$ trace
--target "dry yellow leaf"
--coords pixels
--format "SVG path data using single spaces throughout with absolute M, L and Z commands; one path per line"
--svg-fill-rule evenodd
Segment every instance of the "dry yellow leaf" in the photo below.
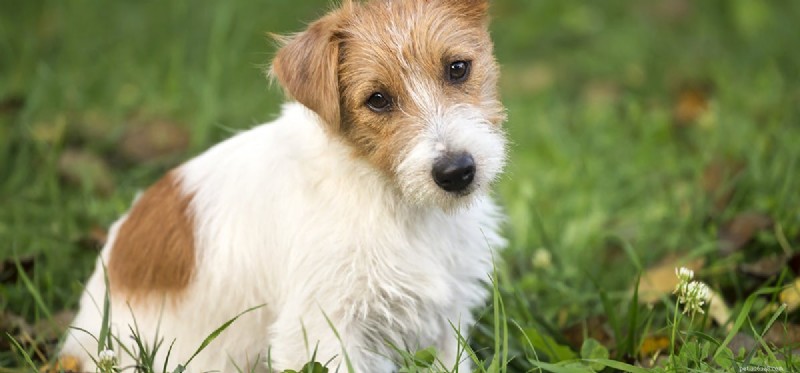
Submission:
M 48 364 L 40 368 L 39 371 L 45 373 L 72 372 L 78 372 L 82 371 L 80 362 L 78 358 L 68 355 L 59 357 L 57 361 L 52 364 Z
M 797 309 L 800 304 L 800 278 L 797 278 L 790 286 L 780 292 L 779 298 L 781 302 L 786 304 L 787 306 L 786 312 L 788 313 L 792 312 Z
M 679 282 L 679 280 L 675 273 L 675 268 L 684 267 L 696 272 L 702 269 L 705 263 L 704 258 L 699 258 L 686 262 L 682 262 L 677 256 L 671 255 L 664 259 L 655 266 L 650 268 L 642 275 L 639 286 L 638 297 L 640 303 L 650 304 L 658 301 L 664 296 L 671 294 L 675 289 Z
M 710 318 L 714 320 L 718 325 L 724 325 L 730 319 L 731 313 L 729 308 L 722 296 L 720 296 L 717 292 L 712 290 L 710 293 L 709 309 L 708 310 Z M 733 327 L 732 323 L 727 325 L 727 330 L 730 331 Z
M 657 336 L 649 336 L 644 339 L 641 344 L 639 350 L 639 355 L 642 359 L 651 357 L 660 352 L 666 350 L 670 345 L 670 339 L 664 336 Z

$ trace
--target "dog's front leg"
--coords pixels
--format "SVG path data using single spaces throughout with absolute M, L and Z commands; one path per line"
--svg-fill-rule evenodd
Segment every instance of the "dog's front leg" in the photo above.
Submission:
M 458 342 L 453 338 L 452 340 L 448 340 L 443 344 L 439 360 L 443 366 L 448 371 L 453 370 L 456 366 L 458 367 L 457 372 L 462 373 L 466 372 L 467 373 L 472 372 L 472 368 L 473 366 L 471 358 L 468 353 L 463 347 L 459 347 Z
M 457 372 L 462 373 L 467 373 L 472 372 L 473 363 L 466 349 L 458 340 L 466 341 L 468 337 L 467 333 L 474 321 L 469 316 L 469 310 L 464 310 L 464 313 L 460 313 L 456 320 L 461 320 L 458 322 L 454 321 L 450 321 L 445 329 L 446 331 L 439 340 L 440 355 L 439 360 L 443 366 L 447 371 L 451 371 L 458 366 Z M 461 318 L 463 314 L 468 315 L 465 320 Z
M 276 320 L 271 330 L 268 353 L 272 370 L 278 372 L 288 369 L 298 370 L 305 364 L 313 360 L 328 367 L 331 372 L 348 372 L 348 361 L 356 373 L 390 373 L 396 369 L 395 365 L 387 358 L 374 353 L 374 349 L 366 345 L 363 331 L 358 323 L 337 316 L 344 313 L 333 310 L 322 311 L 318 307 L 315 311 L 299 312 L 295 307 L 287 307 Z

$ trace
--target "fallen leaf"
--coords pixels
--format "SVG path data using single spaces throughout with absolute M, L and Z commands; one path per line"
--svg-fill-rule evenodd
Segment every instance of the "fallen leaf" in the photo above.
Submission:
M 581 347 L 586 339 L 592 339 L 596 340 L 606 347 L 609 348 L 614 345 L 613 337 L 607 324 L 607 317 L 600 315 L 596 315 L 560 330 L 563 336 L 570 346 L 577 350 Z
M 669 23 L 675 23 L 685 20 L 693 12 L 693 2 L 689 0 L 661 0 L 659 1 L 643 2 L 642 4 L 649 15 L 657 20 Z
M 741 173 L 745 169 L 745 165 L 742 161 L 728 159 L 716 159 L 708 164 L 704 169 L 702 175 L 701 185 L 708 198 L 714 202 L 712 206 L 715 216 L 723 212 L 731 200 L 735 190 L 735 186 L 733 182 Z
M 800 325 L 788 323 L 775 322 L 770 328 L 763 337 L 765 342 L 779 348 L 800 343 Z
M 31 329 L 32 334 L 38 341 L 49 342 L 57 342 L 67 329 L 75 317 L 75 312 L 67 310 L 63 310 L 53 314 L 52 319 L 42 319 L 34 324 Z
M 665 336 L 654 335 L 646 337 L 642 342 L 639 348 L 639 356 L 640 360 L 645 360 L 656 355 L 664 351 L 670 347 L 670 339 Z
M 709 303 L 708 310 L 709 317 L 713 320 L 719 325 L 726 325 L 726 330 L 731 330 L 733 326 L 732 324 L 726 324 L 731 317 L 731 313 L 730 309 L 722 296 L 718 292 L 711 290 Z
M 126 160 L 138 163 L 142 162 L 153 161 L 161 158 L 178 155 L 186 151 L 189 144 L 190 134 L 186 127 L 171 121 L 163 120 L 150 120 L 131 123 L 123 135 L 120 146 L 120 153 Z
M 800 253 L 793 253 L 789 258 L 786 263 L 789 269 L 791 269 L 793 273 L 798 274 L 800 274 Z M 800 237 L 798 237 L 797 242 L 800 242 Z
M 719 235 L 720 252 L 724 255 L 729 255 L 743 248 L 754 236 L 758 232 L 771 226 L 773 222 L 771 218 L 765 214 L 754 212 L 746 212 L 738 215 L 721 227 Z
M 21 330 L 29 334 L 30 334 L 32 330 L 31 326 L 29 325 L 23 317 L 14 314 L 6 311 L 0 313 L 0 330 L 1 330 L 13 335 L 18 334 Z
M 61 144 L 63 141 L 67 132 L 67 128 L 68 126 L 66 117 L 63 115 L 57 115 L 54 119 L 47 121 L 42 121 L 36 122 L 30 125 L 30 133 L 34 141 L 50 145 L 55 144 Z
M 586 104 L 591 107 L 607 107 L 612 105 L 618 101 L 621 91 L 618 83 L 606 80 L 590 81 L 583 89 L 583 99 Z
M 671 255 L 665 258 L 655 266 L 648 269 L 641 277 L 638 292 L 638 299 L 640 303 L 649 304 L 659 301 L 662 297 L 672 294 L 679 282 L 679 280 L 675 273 L 675 269 L 681 267 L 685 267 L 696 272 L 703 268 L 705 261 L 702 257 L 686 262 L 682 261 L 676 256 Z
M 732 338 L 727 347 L 732 351 L 735 356 L 739 355 L 743 351 L 746 353 L 751 351 L 754 349 L 759 348 L 759 343 L 752 337 L 746 334 L 739 332 Z
M 785 303 L 787 306 L 786 312 L 790 313 L 797 309 L 800 305 L 800 278 L 796 278 L 790 286 L 784 289 L 780 292 L 779 297 L 780 302 Z
M 32 256 L 22 256 L 24 257 L 8 258 L 0 262 L 0 283 L 13 283 L 17 281 L 19 277 L 19 272 L 16 263 L 18 261 L 21 268 L 26 274 L 30 275 L 35 265 L 35 258 Z
M 59 175 L 68 183 L 81 186 L 102 195 L 108 195 L 113 189 L 114 185 L 111 172 L 106 162 L 95 154 L 87 151 L 75 149 L 67 149 L 60 155 L 58 166 Z
M 4 334 L 7 334 L 16 341 L 24 344 L 31 340 L 32 328 L 23 317 L 17 315 L 7 311 L 2 311 L 0 314 L 0 333 L 3 333 L 3 337 L 0 340 L 0 351 L 11 351 L 13 348 L 9 338 Z
M 21 95 L 11 95 L 0 100 L 0 115 L 15 114 L 23 108 L 25 104 L 25 98 Z
M 60 356 L 57 361 L 51 364 L 47 364 L 39 368 L 39 371 L 43 373 L 71 372 L 78 372 L 82 371 L 80 361 L 79 359 L 73 356 L 68 355 L 66 356 Z
M 762 258 L 752 263 L 742 263 L 739 267 L 741 271 L 746 274 L 762 278 L 767 278 L 779 274 L 784 267 L 788 264 L 790 258 L 783 255 L 770 255 Z
M 676 102 L 673 111 L 673 115 L 676 125 L 681 126 L 686 126 L 696 124 L 698 120 L 709 108 L 709 100 L 711 92 L 711 88 L 710 84 L 704 83 L 690 83 L 685 85 L 678 91 Z
M 93 251 L 97 251 L 101 249 L 105 244 L 107 240 L 108 236 L 107 230 L 99 226 L 95 225 L 90 228 L 89 231 L 79 238 L 78 243 L 82 248 Z
M 87 143 L 102 143 L 111 141 L 115 128 L 114 121 L 104 113 L 99 111 L 87 111 L 71 121 L 70 126 L 74 136 L 78 139 Z
M 48 356 L 55 352 L 59 341 L 75 317 L 74 311 L 65 310 L 53 314 L 52 318 L 41 319 L 32 325 L 23 318 L 8 312 L 0 313 L 0 331 L 6 333 L 25 348 L 34 353 L 35 357 L 41 361 L 46 361 Z M 9 349 L 13 348 L 8 343 L 10 339 L 4 338 L 0 338 L 0 350 Z

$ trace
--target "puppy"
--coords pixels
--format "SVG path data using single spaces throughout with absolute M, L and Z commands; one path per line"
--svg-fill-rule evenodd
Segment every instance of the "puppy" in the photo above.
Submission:
M 187 360 L 210 332 L 249 307 L 264 305 L 243 315 L 190 362 L 189 371 L 278 370 L 301 368 L 311 357 L 343 372 L 347 358 L 356 372 L 396 372 L 398 348 L 412 351 L 434 346 L 441 366 L 469 371 L 468 357 L 458 351 L 457 330 L 465 336 L 474 320 L 470 310 L 485 303 L 493 250 L 505 245 L 498 229 L 503 216 L 489 196 L 490 185 L 501 172 L 505 160 L 504 111 L 497 94 L 498 68 L 487 28 L 488 0 L 373 0 L 364 4 L 347 1 L 300 33 L 284 39 L 270 70 L 292 99 L 277 120 L 240 133 L 174 169 L 139 196 L 128 213 L 111 227 L 108 239 L 82 297 L 79 311 L 59 356 L 80 360 L 84 371 L 94 371 L 101 328 L 105 295 L 109 295 L 111 332 L 118 366 L 125 368 L 135 363 L 126 350 L 139 353 L 131 336 L 135 332 L 151 346 L 163 339 L 154 364 L 161 368 L 169 353 L 170 370 Z

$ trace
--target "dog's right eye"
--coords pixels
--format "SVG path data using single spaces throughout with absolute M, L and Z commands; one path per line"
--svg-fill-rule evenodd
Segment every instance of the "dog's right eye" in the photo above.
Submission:
M 470 71 L 471 61 L 456 61 L 451 63 L 448 67 L 447 76 L 449 81 L 453 83 L 462 83 L 468 78 Z
M 372 111 L 377 112 L 384 112 L 389 109 L 391 104 L 391 100 L 388 95 L 386 95 L 380 92 L 375 92 L 367 99 L 366 104 Z

